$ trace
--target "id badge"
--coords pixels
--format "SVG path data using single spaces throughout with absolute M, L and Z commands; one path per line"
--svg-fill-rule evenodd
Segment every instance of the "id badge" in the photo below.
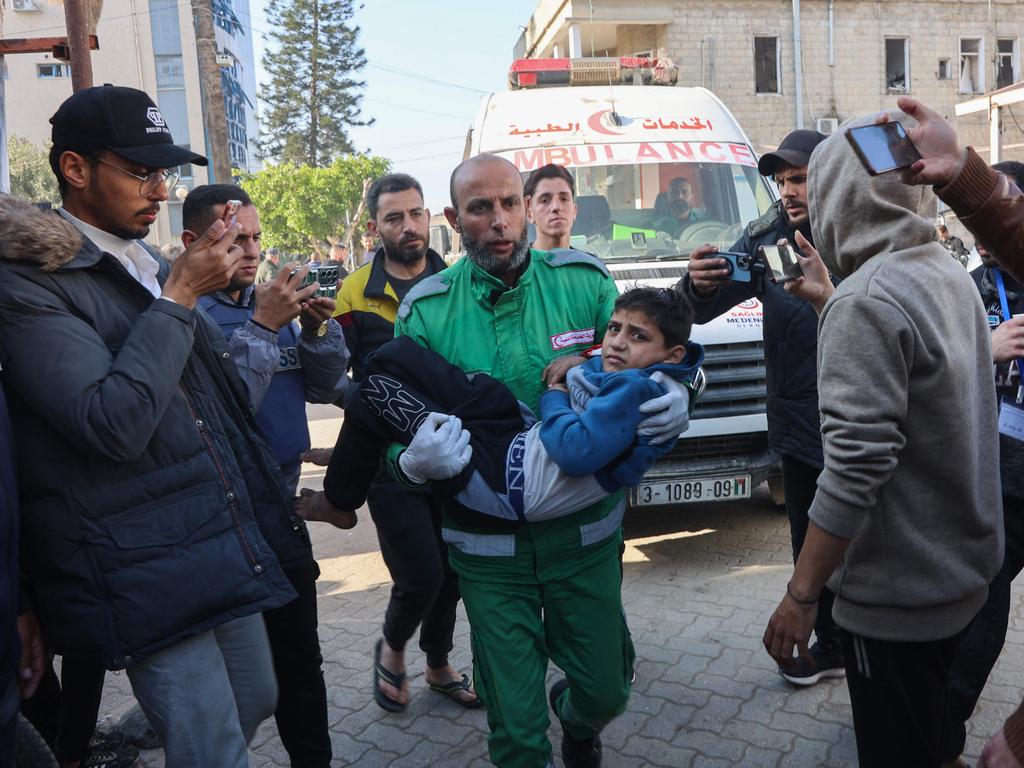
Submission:
M 999 433 L 1020 441 L 1024 441 L 1024 405 L 1017 402 L 1015 398 L 1003 396 L 1001 400 L 999 415 Z

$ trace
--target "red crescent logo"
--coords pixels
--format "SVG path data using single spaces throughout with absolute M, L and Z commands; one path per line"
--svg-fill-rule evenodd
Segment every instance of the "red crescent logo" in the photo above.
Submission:
M 601 118 L 605 115 L 611 113 L 611 110 L 602 110 L 593 114 L 587 121 L 588 126 L 594 131 L 605 135 L 616 136 L 623 135 L 622 132 L 610 130 L 601 122 Z

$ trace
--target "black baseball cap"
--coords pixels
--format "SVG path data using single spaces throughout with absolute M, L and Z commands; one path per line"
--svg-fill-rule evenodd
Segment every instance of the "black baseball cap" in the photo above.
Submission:
M 807 166 L 813 150 L 828 137 L 818 132 L 811 130 L 797 130 L 792 132 L 785 137 L 776 151 L 761 156 L 758 163 L 758 170 L 764 176 L 771 176 L 776 172 L 780 164 L 796 167 Z
M 158 107 L 145 92 L 132 88 L 104 84 L 79 91 L 64 101 L 50 120 L 52 127 L 52 144 L 58 148 L 91 150 L 106 149 L 129 160 L 151 168 L 171 168 L 188 163 L 205 166 L 209 163 L 205 157 L 173 143 L 170 131 Z

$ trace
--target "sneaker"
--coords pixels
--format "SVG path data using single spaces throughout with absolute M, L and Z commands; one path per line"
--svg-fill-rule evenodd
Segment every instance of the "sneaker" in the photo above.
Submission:
M 788 670 L 779 669 L 780 674 L 791 683 L 802 686 L 810 686 L 826 678 L 842 678 L 846 675 L 843 657 L 841 653 L 816 642 L 809 650 L 813 662 L 808 662 L 802 657 L 796 658 L 792 667 Z
M 138 760 L 139 754 L 135 748 L 127 745 L 118 750 L 108 751 L 92 751 L 85 759 L 80 762 L 80 768 L 130 768 L 135 765 Z
M 592 739 L 581 741 L 574 740 L 565 729 L 563 724 L 563 738 L 561 748 L 561 754 L 565 768 L 600 768 L 602 760 L 602 744 L 599 735 L 595 735 Z M 549 703 L 557 719 L 556 701 L 569 686 L 568 680 L 563 678 L 555 683 L 552 687 L 549 694 Z

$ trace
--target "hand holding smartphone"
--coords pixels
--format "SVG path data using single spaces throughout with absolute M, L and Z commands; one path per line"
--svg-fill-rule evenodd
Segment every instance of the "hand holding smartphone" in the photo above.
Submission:
M 874 176 L 911 166 L 922 157 L 901 124 L 895 121 L 851 128 L 844 134 L 870 175 Z
M 803 277 L 803 271 L 799 262 L 791 248 L 786 243 L 777 245 L 764 245 L 759 249 L 768 267 L 766 274 L 773 283 L 785 283 Z

